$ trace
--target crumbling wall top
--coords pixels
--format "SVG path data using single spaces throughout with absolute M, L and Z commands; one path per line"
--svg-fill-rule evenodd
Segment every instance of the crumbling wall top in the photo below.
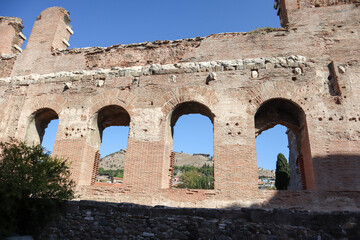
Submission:
M 71 28 L 69 24 L 71 21 L 69 16 L 69 12 L 63 8 L 59 7 L 52 7 L 46 9 L 38 16 L 33 28 L 27 45 L 26 50 L 31 51 L 44 51 L 49 52 L 54 49 L 65 49 L 69 46 L 68 42 L 71 34 L 73 33 Z
M 275 0 L 274 7 L 277 11 L 277 13 L 280 18 L 280 22 L 283 27 L 287 27 L 291 25 L 297 24 L 295 15 L 301 14 L 304 11 L 298 11 L 301 10 L 322 7 L 326 7 L 342 5 L 349 4 L 355 4 L 356 6 L 360 5 L 360 0 Z M 309 15 L 304 15 L 305 18 Z

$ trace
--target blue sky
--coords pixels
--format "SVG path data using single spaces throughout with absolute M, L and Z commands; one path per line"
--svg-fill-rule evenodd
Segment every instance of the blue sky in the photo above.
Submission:
M 29 38 L 32 26 L 37 17 L 44 9 L 54 6 L 61 6 L 70 12 L 71 24 L 75 34 L 70 37 L 70 48 L 101 46 L 105 47 L 117 44 L 124 44 L 160 40 L 172 40 L 184 38 L 203 37 L 214 33 L 231 32 L 246 32 L 262 27 L 280 27 L 278 16 L 273 8 L 274 0 L 254 0 L 250 1 L 232 0 L 217 1 L 213 0 L 193 0 L 171 1 L 167 0 L 151 1 L 144 0 L 118 1 L 105 0 L 101 1 L 89 0 L 85 1 L 63 0 L 2 0 L 0 4 L 0 16 L 13 16 L 22 18 L 24 27 L 23 32 L 25 36 Z M 196 116 L 189 120 L 187 116 L 182 116 L 178 121 L 175 127 L 174 146 L 174 151 L 182 151 L 190 153 L 199 152 L 212 154 L 212 124 L 206 117 Z M 284 128 L 275 127 L 272 134 L 265 132 L 257 138 L 257 145 L 258 165 L 268 169 L 275 169 L 276 154 L 281 152 L 288 156 L 287 141 Z M 106 155 L 111 152 L 125 148 L 128 128 L 109 128 L 104 131 L 103 145 L 116 147 L 114 149 L 101 149 L 102 155 Z M 48 140 L 56 131 L 53 122 L 46 132 L 43 143 L 48 149 L 52 149 L 53 140 Z M 120 145 L 106 144 L 107 141 L 112 141 L 113 136 Z M 197 131 L 201 137 L 196 137 Z M 22 47 L 26 47 L 26 41 Z

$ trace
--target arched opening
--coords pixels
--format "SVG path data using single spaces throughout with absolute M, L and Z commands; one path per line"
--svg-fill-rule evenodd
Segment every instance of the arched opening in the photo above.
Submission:
M 127 141 L 129 132 L 130 116 L 125 109 L 117 105 L 109 105 L 99 110 L 93 119 L 93 124 L 96 125 L 97 131 L 94 131 L 92 138 L 93 143 L 98 150 L 95 161 L 94 170 L 96 178 L 92 180 L 92 183 L 102 184 L 103 185 L 122 186 L 123 180 Z
M 275 173 L 278 154 L 282 153 L 287 161 L 287 170 L 292 173 L 298 173 L 291 176 L 290 179 L 291 180 L 288 185 L 288 189 L 302 189 L 301 180 L 299 173 L 298 165 L 288 161 L 295 158 L 289 158 L 289 150 L 290 142 L 289 136 L 292 132 L 288 128 L 281 124 L 277 124 L 277 125 L 273 127 L 262 132 L 256 138 L 256 147 L 258 174 L 258 188 L 262 190 L 276 189 L 275 182 Z M 295 182 L 297 183 L 298 187 L 294 187 Z
M 306 189 L 311 190 L 315 188 L 314 177 L 311 153 L 305 114 L 301 107 L 289 100 L 277 98 L 278 99 L 272 99 L 267 101 L 260 106 L 255 115 L 255 125 L 256 131 L 255 136 L 257 137 L 263 132 L 274 127 L 279 124 L 286 127 L 286 137 L 288 141 L 289 155 L 288 164 L 289 162 L 290 179 L 288 187 L 289 190 L 297 190 Z M 273 134 L 272 138 L 273 138 L 272 142 L 276 144 L 280 134 Z M 274 160 L 276 163 L 276 158 Z
M 211 110 L 201 103 L 191 101 L 182 103 L 175 107 L 171 114 L 170 122 L 171 132 L 171 146 L 172 150 L 170 164 L 171 174 L 170 187 L 175 188 L 208 189 L 214 189 L 214 175 L 213 152 L 213 127 L 214 115 Z
M 42 108 L 33 113 L 30 117 L 26 132 L 25 138 L 25 142 L 30 145 L 40 144 L 44 147 L 49 151 L 52 151 L 54 145 L 57 128 L 59 122 L 58 118 L 58 114 L 53 110 L 49 108 Z

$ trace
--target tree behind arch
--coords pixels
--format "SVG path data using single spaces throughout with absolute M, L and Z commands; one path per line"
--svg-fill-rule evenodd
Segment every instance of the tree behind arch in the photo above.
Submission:
M 289 184 L 290 178 L 290 172 L 289 165 L 285 156 L 281 153 L 279 153 L 277 157 L 275 177 L 275 185 L 277 190 L 287 190 Z

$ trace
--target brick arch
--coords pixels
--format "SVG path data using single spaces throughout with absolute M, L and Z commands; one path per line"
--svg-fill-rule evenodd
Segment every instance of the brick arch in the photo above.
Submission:
M 55 95 L 50 96 L 42 96 L 34 99 L 36 100 L 31 102 L 29 107 L 30 108 L 26 109 L 32 113 L 35 112 L 40 109 L 47 108 L 49 108 L 55 111 L 59 117 L 61 115 L 62 111 L 65 107 L 67 102 L 66 99 L 58 95 L 54 96 Z
M 259 133 L 273 127 L 272 122 L 279 124 L 281 124 L 294 131 L 296 131 L 303 127 L 304 124 L 306 124 L 306 118 L 305 113 L 301 106 L 291 100 L 283 98 L 271 98 L 262 103 L 257 110 L 254 116 L 255 120 L 255 126 Z M 273 112 L 278 114 L 265 114 L 268 112 Z
M 258 107 L 253 115 L 254 117 L 255 136 L 268 129 L 273 127 L 278 124 L 284 125 L 291 130 L 291 134 L 295 135 L 294 147 L 290 147 L 291 151 L 295 151 L 299 167 L 301 180 L 303 189 L 310 190 L 315 190 L 315 184 L 313 166 L 309 137 L 306 119 L 306 115 L 302 107 L 293 100 L 282 97 L 274 97 L 266 99 L 258 97 L 257 100 Z
M 58 115 L 53 109 L 49 108 L 42 108 L 31 114 L 31 115 L 29 119 L 28 125 L 26 129 L 25 141 L 29 144 L 31 145 L 36 144 L 41 144 L 45 133 L 45 130 L 50 122 L 51 121 L 55 119 L 59 119 Z
M 134 108 L 134 102 L 136 101 L 136 97 L 128 91 L 120 90 L 109 90 L 94 96 L 87 100 L 90 104 L 89 112 L 89 116 L 91 117 L 104 107 L 110 105 L 117 105 L 125 109 L 129 114 L 131 117 L 134 113 L 135 115 Z
M 168 188 L 171 184 L 171 179 L 173 171 L 174 155 L 172 152 L 173 144 L 173 126 L 178 119 L 180 117 L 184 114 L 195 113 L 199 113 L 209 118 L 214 125 L 214 106 L 219 102 L 213 90 L 206 87 L 188 87 L 186 88 L 179 88 L 175 89 L 164 96 L 165 100 L 161 110 L 162 110 L 165 121 L 163 121 L 163 126 L 162 130 L 165 131 L 165 153 L 163 161 L 162 182 L 162 188 Z M 176 116 L 173 116 L 174 110 Z M 192 109 L 185 109 L 188 107 Z
M 87 139 L 87 144 L 91 147 L 94 152 L 94 162 L 92 168 L 91 184 L 95 184 L 96 178 L 98 173 L 100 153 L 100 148 L 102 139 L 102 135 L 103 131 L 107 126 L 105 123 L 101 122 L 99 127 L 99 115 L 105 116 L 104 121 L 109 120 L 109 122 L 118 126 L 130 126 L 131 120 L 135 113 L 134 108 L 134 102 L 136 101 L 136 97 L 128 91 L 115 89 L 106 91 L 94 96 L 87 100 L 90 104 L 89 111 L 89 117 L 88 126 L 91 131 Z M 112 112 L 119 115 L 121 119 L 117 118 L 112 115 Z
M 98 124 L 98 115 L 100 111 L 106 108 L 111 107 L 120 108 L 124 110 L 129 116 L 128 122 L 132 123 L 131 122 L 131 118 L 135 115 L 134 107 L 134 103 L 137 98 L 128 91 L 116 90 L 109 90 L 92 97 L 88 100 L 90 104 L 89 113 L 90 118 L 88 122 L 89 127 L 93 130 L 90 135 L 88 139 L 88 143 L 96 149 L 99 150 L 100 148 L 102 132 L 103 129 L 99 129 Z
M 66 99 L 58 95 L 49 95 L 45 96 L 41 96 L 30 99 L 27 99 L 24 104 L 25 105 L 27 106 L 21 114 L 19 120 L 19 125 L 18 127 L 19 131 L 17 135 L 17 138 L 24 140 L 25 140 L 25 136 L 29 125 L 30 123 L 33 119 L 36 112 L 42 109 L 50 109 L 54 111 L 57 115 L 59 119 L 61 119 L 61 115 L 66 106 L 67 102 Z
M 303 110 L 306 103 L 302 99 L 307 95 L 303 93 L 308 91 L 308 87 L 303 85 L 299 86 L 293 82 L 287 81 L 269 81 L 261 84 L 253 88 L 248 91 L 248 113 L 254 116 L 256 112 L 262 104 L 271 99 L 277 98 L 281 98 L 289 100 L 300 106 Z
M 213 90 L 206 87 L 189 87 L 185 88 L 178 88 L 164 95 L 164 103 L 162 107 L 162 111 L 167 118 L 169 115 L 177 105 L 186 102 L 197 102 L 204 105 L 209 108 L 211 112 L 214 112 L 212 106 L 218 103 L 219 101 L 216 96 Z

